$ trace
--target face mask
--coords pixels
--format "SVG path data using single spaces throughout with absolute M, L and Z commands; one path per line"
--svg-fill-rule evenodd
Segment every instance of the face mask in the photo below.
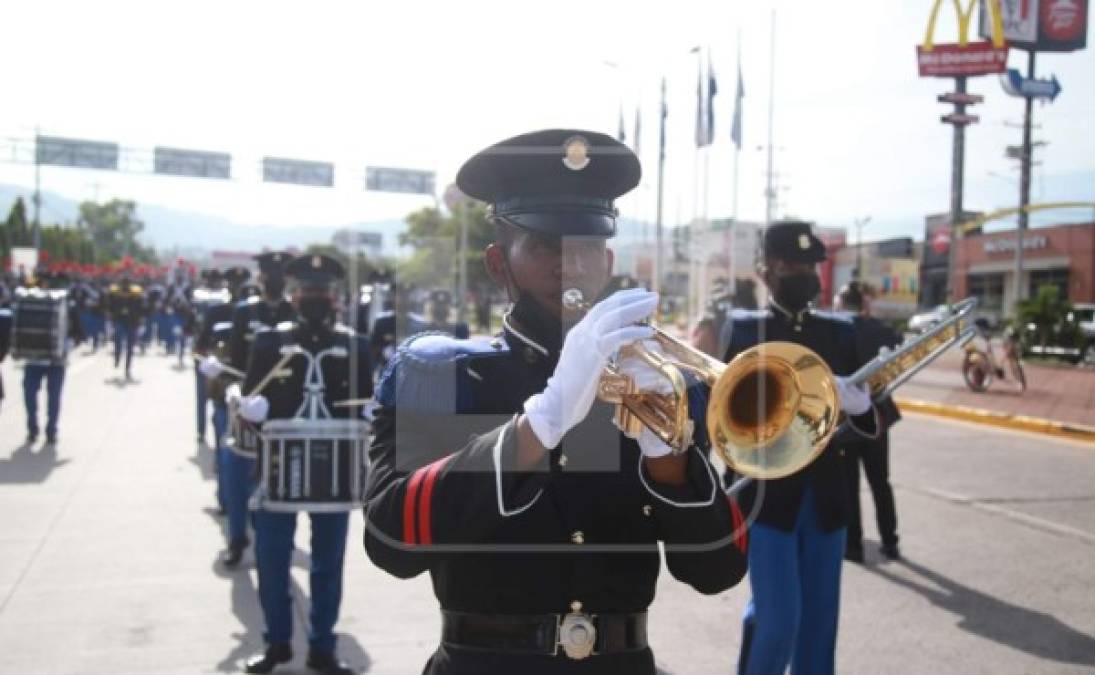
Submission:
M 530 294 L 522 289 L 516 282 L 510 269 L 507 257 L 505 264 L 506 274 L 509 280 L 508 288 L 516 288 L 517 296 L 510 313 L 511 318 L 517 322 L 521 331 L 551 352 L 556 353 L 561 350 L 564 335 L 568 327 L 551 311 L 545 307 Z
M 332 304 L 330 298 L 319 296 L 302 297 L 298 303 L 298 311 L 301 317 L 310 324 L 320 324 L 326 321 L 332 313 Z
M 820 293 L 820 280 L 816 273 L 808 272 L 783 276 L 779 277 L 778 286 L 774 295 L 777 302 L 788 311 L 797 313 L 805 309 Z
M 286 284 L 284 278 L 275 278 L 266 279 L 264 285 L 266 296 L 280 298 L 283 294 Z

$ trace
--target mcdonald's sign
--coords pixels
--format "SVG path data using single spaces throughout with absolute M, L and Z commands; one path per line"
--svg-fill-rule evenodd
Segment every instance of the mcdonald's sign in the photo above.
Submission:
M 923 43 L 916 48 L 920 77 L 948 77 L 977 76 L 1005 72 L 1007 64 L 1008 47 L 1005 37 L 999 0 L 985 0 L 991 37 L 989 41 L 969 42 L 970 29 L 979 0 L 967 0 L 964 7 L 961 0 L 951 0 L 958 26 L 958 43 L 934 44 L 936 26 L 944 0 L 934 0 Z

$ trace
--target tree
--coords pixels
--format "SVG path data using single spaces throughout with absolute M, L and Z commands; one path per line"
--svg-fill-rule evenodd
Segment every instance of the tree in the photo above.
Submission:
M 3 255 L 9 255 L 11 247 L 28 246 L 33 245 L 33 236 L 27 220 L 25 201 L 21 197 L 17 197 L 11 208 L 8 216 L 3 225 L 4 234 L 0 239 L 4 248 Z
M 97 261 L 112 261 L 121 259 L 128 255 L 138 262 L 149 263 L 157 263 L 157 257 L 153 249 L 139 245 L 137 238 L 145 224 L 137 217 L 135 201 L 113 199 L 103 204 L 87 201 L 80 204 L 77 226 L 86 232 L 94 246 Z
M 1046 284 L 1039 287 L 1035 297 L 1018 302 L 1017 317 L 1021 331 L 1027 334 L 1027 338 L 1029 344 L 1078 346 L 1081 336 L 1078 326 L 1068 320 L 1072 307 L 1067 298 L 1062 298 L 1058 286 L 1051 284 Z
M 412 255 L 398 266 L 398 282 L 402 285 L 429 287 L 437 286 L 455 289 L 459 272 L 459 247 L 462 221 L 466 218 L 468 226 L 466 263 L 469 292 L 479 297 L 489 296 L 494 290 L 494 284 L 487 274 L 483 261 L 485 248 L 494 241 L 494 227 L 487 218 L 485 204 L 468 200 L 459 205 L 453 213 L 444 214 L 434 207 L 424 208 L 407 216 L 408 231 L 400 235 L 400 244 L 413 248 Z

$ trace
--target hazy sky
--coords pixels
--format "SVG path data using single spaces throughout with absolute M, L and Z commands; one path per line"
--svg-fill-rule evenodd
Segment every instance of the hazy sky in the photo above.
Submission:
M 158 145 L 232 152 L 235 181 L 223 182 L 45 168 L 42 186 L 78 198 L 118 196 L 225 216 L 248 224 L 329 224 L 400 217 L 428 199 L 363 192 L 365 165 L 436 169 L 439 187 L 449 183 L 463 159 L 490 142 L 539 127 L 576 126 L 616 133 L 621 102 L 630 137 L 637 105 L 642 106 L 644 185 L 620 206 L 629 216 L 653 220 L 658 84 L 662 74 L 669 79 L 669 147 L 666 222 L 688 220 L 697 208 L 693 188 L 696 57 L 688 52 L 695 45 L 709 46 L 719 82 L 715 145 L 710 152 L 708 212 L 713 218 L 731 214 L 733 153 L 729 135 L 739 42 L 746 90 L 739 217 L 762 220 L 768 97 L 770 11 L 777 8 L 775 130 L 782 211 L 837 226 L 871 214 L 865 236 L 921 235 L 923 214 L 948 210 L 951 129 L 937 121 L 947 108 L 934 99 L 954 81 L 917 78 L 914 47 L 922 38 L 931 1 L 824 3 L 799 1 L 705 2 L 690 0 L 645 3 L 602 0 L 415 2 L 69 2 L 36 0 L 6 3 L 0 53 L 6 94 L 0 108 L 0 137 L 30 138 L 38 125 L 45 134 L 114 141 L 127 148 L 149 149 Z M 1048 142 L 1036 177 L 1034 199 L 1095 200 L 1095 90 L 1095 53 L 1090 49 L 1068 55 L 1039 55 L 1039 75 L 1057 74 L 1065 90 L 1054 105 L 1036 105 L 1037 137 Z M 1022 101 L 1005 95 L 996 76 L 971 80 L 971 91 L 985 95 L 981 122 L 967 132 L 967 207 L 987 209 L 1015 205 L 1018 173 L 1003 155 L 1005 145 L 1019 143 Z M 257 162 L 265 155 L 336 162 L 335 189 L 261 185 Z M 0 163 L 0 182 L 32 184 L 32 167 Z M 937 41 L 952 40 L 956 32 L 947 1 Z M 1025 52 L 1012 52 L 1012 67 L 1025 67 Z

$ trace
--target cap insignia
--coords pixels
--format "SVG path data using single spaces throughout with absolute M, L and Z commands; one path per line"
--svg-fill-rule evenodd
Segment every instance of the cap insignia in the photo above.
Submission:
M 810 242 L 809 237 L 805 234 L 800 234 L 798 240 L 798 244 L 800 249 L 804 250 L 808 250 L 810 247 Z
M 319 270 L 322 266 L 322 258 L 318 255 L 313 255 L 311 263 L 312 267 Z
M 569 169 L 575 171 L 581 171 L 589 165 L 590 161 L 588 154 L 589 148 L 589 143 L 583 136 L 574 136 L 565 141 L 564 146 L 564 156 L 562 160 L 563 164 Z

